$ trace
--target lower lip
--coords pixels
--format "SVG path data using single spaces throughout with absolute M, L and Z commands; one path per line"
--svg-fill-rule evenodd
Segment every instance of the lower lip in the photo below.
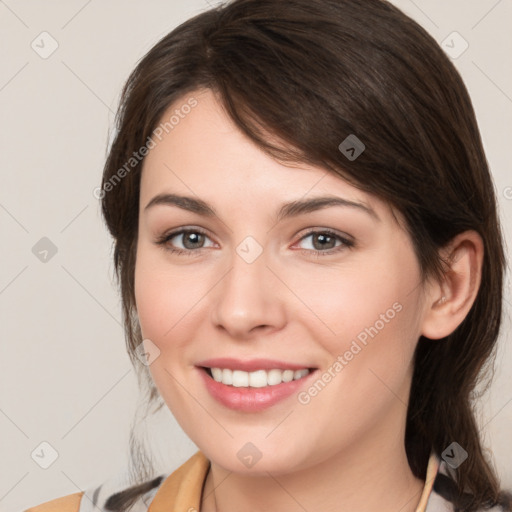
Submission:
M 287 398 L 299 390 L 304 384 L 316 372 L 311 370 L 308 375 L 300 379 L 275 385 L 258 388 L 246 387 L 237 387 L 226 385 L 216 381 L 203 369 L 199 367 L 199 371 L 211 396 L 223 405 L 231 409 L 246 412 L 258 412 L 266 409 Z

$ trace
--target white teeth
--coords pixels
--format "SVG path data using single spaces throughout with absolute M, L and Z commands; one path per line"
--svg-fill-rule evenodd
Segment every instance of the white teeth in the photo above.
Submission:
M 255 388 L 263 387 L 267 386 L 267 372 L 264 370 L 257 370 L 259 371 L 252 372 L 248 374 L 249 378 L 248 380 L 249 384 L 249 387 L 257 387 Z
M 224 369 L 218 368 L 211 368 L 212 377 L 216 381 L 226 385 L 231 385 L 235 387 L 248 387 L 259 388 L 269 386 L 277 385 L 283 382 L 288 382 L 300 379 L 306 376 L 311 372 L 307 369 L 295 370 L 283 370 L 279 369 L 263 370 L 263 369 L 252 372 L 247 372 L 239 370 Z
M 232 374 L 232 385 L 235 387 L 248 387 L 249 383 L 249 373 L 242 371 L 238 370 L 234 370 Z
M 233 381 L 232 376 L 232 370 L 230 369 L 223 369 L 222 371 L 222 375 L 221 382 L 228 385 L 232 385 Z
M 212 368 L 211 371 L 212 371 L 212 375 L 215 381 L 220 382 L 222 382 L 223 378 L 223 372 L 221 369 L 217 368 Z
M 282 380 L 283 378 L 283 382 L 289 382 L 293 380 L 294 380 L 294 371 L 292 370 L 285 370 L 283 373 Z
M 309 373 L 309 370 L 305 369 L 301 369 L 303 370 L 296 370 L 294 373 L 294 380 L 297 380 L 305 376 Z
M 273 385 L 280 384 L 282 381 L 283 372 L 281 370 L 277 369 L 272 369 L 267 372 L 267 379 L 268 385 Z

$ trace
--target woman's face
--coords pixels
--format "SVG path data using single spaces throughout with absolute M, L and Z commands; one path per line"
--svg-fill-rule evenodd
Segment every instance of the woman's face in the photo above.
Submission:
M 425 303 L 418 265 L 409 237 L 398 225 L 387 205 L 321 168 L 306 166 L 291 168 L 276 162 L 255 146 L 233 125 L 210 91 L 193 93 L 169 108 L 162 120 L 167 121 L 178 108 L 180 120 L 166 130 L 145 158 L 141 181 L 138 242 L 135 276 L 136 304 L 152 375 L 159 392 L 186 433 L 210 460 L 233 472 L 277 473 L 310 467 L 334 456 L 370 457 L 384 446 L 402 444 L 415 345 L 421 333 Z M 321 206 L 320 197 L 338 201 Z

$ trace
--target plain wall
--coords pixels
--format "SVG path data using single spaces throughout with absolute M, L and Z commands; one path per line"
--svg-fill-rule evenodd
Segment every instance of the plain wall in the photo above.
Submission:
M 112 243 L 100 217 L 99 202 L 92 193 L 99 183 L 121 87 L 138 60 L 163 36 L 186 19 L 216 3 L 201 0 L 125 1 L 48 0 L 44 2 L 15 1 L 0 2 L 0 152 L 1 156 L 0 221 L 1 230 L 0 305 L 1 352 L 0 365 L 0 430 L 1 434 L 0 511 L 14 511 L 81 490 L 115 475 L 126 467 L 128 434 L 138 394 L 135 376 L 125 350 L 118 293 L 113 282 Z M 470 46 L 454 60 L 472 97 L 499 198 L 505 238 L 512 239 L 512 176 L 509 165 L 512 136 L 512 2 L 505 0 L 394 0 L 396 5 L 420 23 L 440 43 L 456 30 Z M 504 486 L 512 488 L 512 402 L 511 299 L 509 278 L 495 380 L 481 408 L 481 423 L 487 447 L 491 450 Z M 153 449 L 160 454 L 160 466 L 169 471 L 185 461 L 196 449 L 166 409 L 149 426 Z M 58 459 L 44 470 L 30 456 L 48 457 L 51 451 L 39 445 L 47 441 L 58 453 Z M 51 51 L 52 40 L 42 32 L 47 31 L 59 46 L 47 59 L 39 55 Z M 33 254 L 45 249 L 49 251 L 46 263 Z M 460 49 L 461 39 L 454 39 L 454 49 Z

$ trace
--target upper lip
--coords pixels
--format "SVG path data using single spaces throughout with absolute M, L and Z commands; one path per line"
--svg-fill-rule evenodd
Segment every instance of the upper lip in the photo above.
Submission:
M 308 364 L 298 364 L 276 360 L 257 358 L 259 359 L 242 360 L 231 358 L 213 358 L 198 362 L 196 366 L 200 367 L 215 368 L 238 370 L 249 372 L 260 370 L 281 369 L 288 370 L 312 369 Z

